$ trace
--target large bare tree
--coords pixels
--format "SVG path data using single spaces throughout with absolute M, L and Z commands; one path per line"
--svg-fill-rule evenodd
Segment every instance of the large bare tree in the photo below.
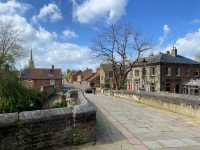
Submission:
M 198 61 L 200 61 L 200 54 L 197 54 L 198 55 L 194 58 Z
M 9 22 L 10 23 L 0 22 L 0 69 L 6 66 L 10 66 L 14 64 L 16 60 L 20 55 L 22 50 L 19 44 L 21 40 L 20 35 L 21 32 L 19 30 L 15 29 L 13 24 Z
M 113 74 L 117 89 L 124 89 L 126 86 L 127 77 L 129 73 L 133 68 L 135 64 L 136 63 L 143 52 L 150 49 L 150 47 L 149 43 L 142 39 L 139 33 L 138 33 L 133 30 L 132 29 L 130 25 L 126 24 L 111 24 L 106 30 L 99 34 L 98 34 L 96 39 L 92 48 L 93 51 L 95 56 L 101 58 L 108 63 L 112 64 Z

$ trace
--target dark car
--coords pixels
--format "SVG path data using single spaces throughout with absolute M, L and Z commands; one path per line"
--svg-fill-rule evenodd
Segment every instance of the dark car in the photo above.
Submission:
M 94 93 L 95 95 L 96 89 L 94 88 L 87 88 L 86 90 L 85 88 L 85 93 Z

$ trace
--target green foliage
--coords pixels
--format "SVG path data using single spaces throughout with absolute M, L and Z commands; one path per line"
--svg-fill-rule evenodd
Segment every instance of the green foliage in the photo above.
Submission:
M 42 106 L 43 99 L 44 99 L 42 94 L 39 91 L 31 89 L 26 89 L 16 77 L 15 75 L 8 73 L 8 74 L 0 76 L 0 113 L 17 112 L 28 110 L 40 109 Z
M 57 102 L 54 107 L 54 108 L 58 108 L 67 107 L 67 102 L 63 100 L 61 102 Z

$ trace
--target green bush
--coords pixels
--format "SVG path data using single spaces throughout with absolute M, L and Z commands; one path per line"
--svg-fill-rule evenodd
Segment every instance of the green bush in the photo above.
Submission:
M 63 100 L 61 102 L 57 102 L 54 107 L 54 108 L 58 108 L 67 107 L 67 102 Z
M 38 91 L 33 89 L 26 89 L 22 84 L 17 78 L 14 74 L 8 73 L 5 74 L 7 75 L 1 75 L 0 78 L 0 113 L 17 112 L 28 110 L 40 109 L 42 106 L 43 99 L 44 99 L 42 94 Z

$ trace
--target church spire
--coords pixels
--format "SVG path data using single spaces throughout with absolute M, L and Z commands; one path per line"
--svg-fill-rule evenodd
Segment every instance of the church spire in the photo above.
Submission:
M 34 68 L 34 64 L 32 52 L 32 48 L 30 51 L 30 57 L 28 67 L 29 69 L 33 69 Z

